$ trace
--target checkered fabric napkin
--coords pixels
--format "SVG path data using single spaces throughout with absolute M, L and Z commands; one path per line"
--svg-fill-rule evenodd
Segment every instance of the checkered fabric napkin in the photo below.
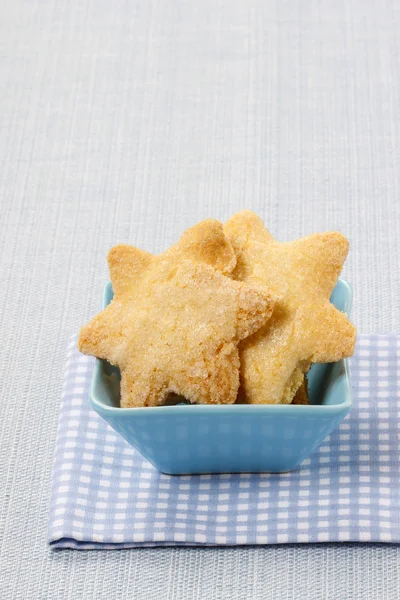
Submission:
M 355 356 L 351 362 L 354 405 L 350 414 L 313 455 L 294 472 L 280 475 L 266 474 L 170 476 L 159 473 L 89 408 L 88 393 L 94 360 L 77 353 L 75 337 L 70 343 L 64 390 L 60 413 L 49 522 L 49 542 L 54 548 L 105 549 L 163 545 L 229 545 L 353 541 L 400 542 L 400 482 L 399 459 L 400 425 L 400 336 L 363 335 L 359 337 Z

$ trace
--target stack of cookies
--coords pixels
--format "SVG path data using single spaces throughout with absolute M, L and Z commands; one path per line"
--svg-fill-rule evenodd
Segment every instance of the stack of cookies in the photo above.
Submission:
M 334 232 L 313 235 L 288 243 L 277 242 L 266 229 L 260 218 L 250 211 L 241 211 L 224 225 L 210 218 L 186 231 L 176 245 L 157 257 L 129 245 L 118 245 L 110 251 L 108 258 L 114 298 L 107 308 L 81 329 L 78 344 L 80 351 L 107 360 L 121 370 L 121 407 L 159 406 L 166 403 L 171 394 L 177 394 L 196 404 L 231 404 L 237 401 L 255 404 L 308 404 L 305 375 L 313 362 L 333 362 L 353 354 L 356 336 L 355 329 L 346 316 L 335 308 L 329 300 L 348 252 L 348 242 L 341 234 Z

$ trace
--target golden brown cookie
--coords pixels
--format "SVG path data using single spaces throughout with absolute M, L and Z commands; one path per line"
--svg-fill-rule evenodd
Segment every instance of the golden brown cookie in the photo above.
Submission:
M 78 345 L 81 351 L 107 360 L 121 369 L 121 407 L 155 406 L 163 404 L 170 392 L 178 394 L 195 403 L 234 403 L 239 383 L 239 360 L 238 343 L 261 327 L 272 313 L 273 304 L 268 293 L 232 279 L 222 274 L 231 272 L 235 265 L 235 256 L 219 222 L 209 219 L 186 231 L 179 242 L 161 255 L 155 256 L 126 245 L 115 246 L 109 253 L 110 273 L 115 296 L 109 306 L 81 329 Z
M 311 363 L 316 362 L 333 362 L 353 354 L 357 331 L 344 314 L 337 310 L 329 301 L 330 295 L 336 283 L 348 251 L 348 241 L 338 232 L 316 234 L 288 243 L 280 243 L 273 238 L 257 215 L 247 210 L 236 214 L 225 225 L 225 233 L 235 250 L 237 261 L 233 275 L 235 279 L 263 287 L 270 292 L 275 301 L 275 307 L 271 319 L 251 337 L 241 343 L 241 375 L 247 399 L 251 403 L 290 403 Z
M 310 403 L 308 392 L 308 385 L 307 378 L 302 373 L 302 382 L 300 385 L 291 401 L 292 404 L 297 405 L 309 405 Z M 243 386 L 240 385 L 238 395 L 236 400 L 236 404 L 248 404 L 244 391 Z
M 292 404 L 297 405 L 310 405 L 310 402 L 308 394 L 308 386 L 307 379 L 305 376 L 302 383 L 296 393 L 292 401 Z

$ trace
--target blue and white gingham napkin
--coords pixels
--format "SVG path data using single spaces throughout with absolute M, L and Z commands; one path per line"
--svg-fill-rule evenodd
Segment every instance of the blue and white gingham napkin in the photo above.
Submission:
M 354 405 L 350 414 L 313 455 L 294 472 L 280 475 L 267 474 L 171 476 L 160 474 L 89 408 L 88 393 L 94 361 L 76 351 L 76 338 L 71 340 L 59 422 L 50 511 L 49 542 L 54 548 L 105 549 L 163 545 L 229 545 L 351 541 L 400 542 L 400 336 L 363 335 L 359 337 L 356 353 L 351 363 Z

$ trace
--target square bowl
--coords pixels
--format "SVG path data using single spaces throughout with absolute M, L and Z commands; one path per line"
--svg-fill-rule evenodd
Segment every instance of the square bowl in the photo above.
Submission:
M 346 359 L 333 363 L 313 365 L 308 374 L 310 405 L 186 405 L 133 408 L 120 408 L 119 370 L 105 361 L 97 359 L 93 375 L 90 396 L 91 407 L 115 430 L 119 433 L 161 472 L 169 474 L 232 473 L 243 472 L 286 472 L 294 469 L 311 454 L 349 412 L 352 401 L 349 374 Z M 331 302 L 341 311 L 349 313 L 352 300 L 352 290 L 348 283 L 340 279 L 332 293 Z M 104 288 L 103 307 L 107 306 L 113 297 L 112 285 L 109 281 Z

